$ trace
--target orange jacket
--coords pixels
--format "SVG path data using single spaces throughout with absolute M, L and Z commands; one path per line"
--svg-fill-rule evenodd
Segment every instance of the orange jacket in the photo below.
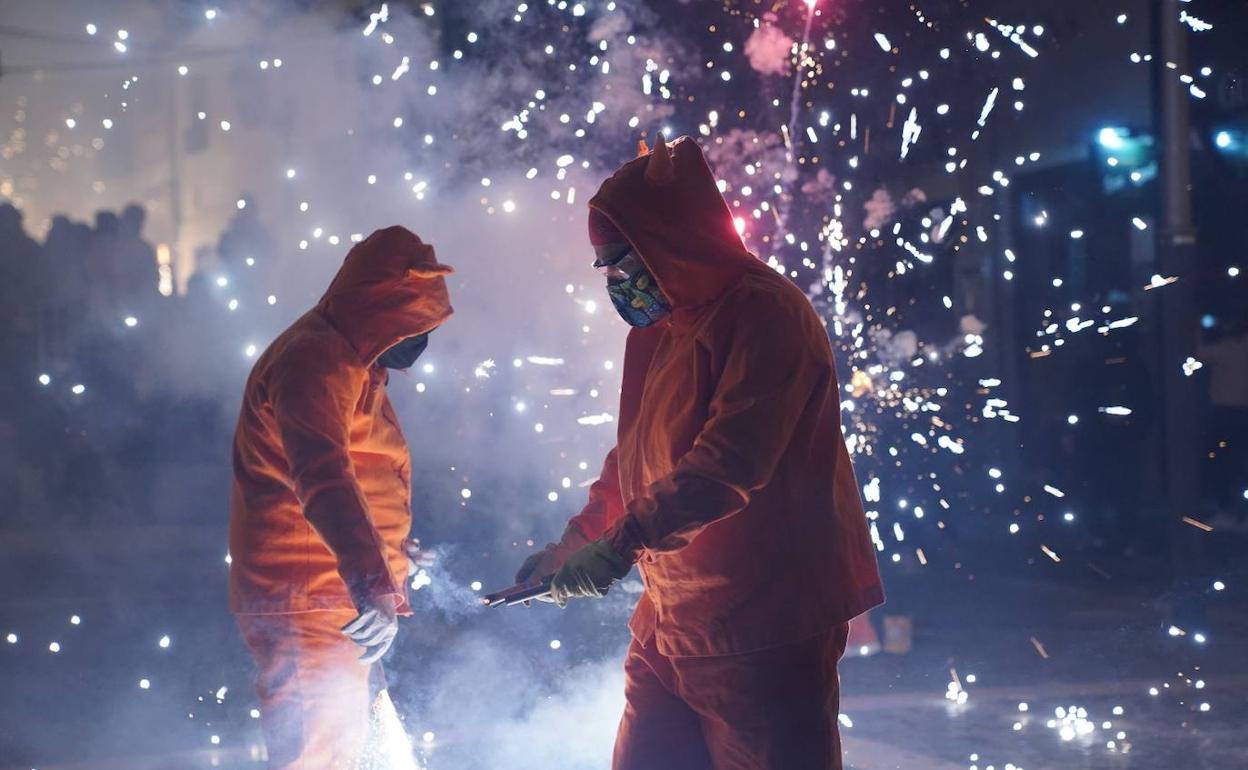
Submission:
M 406 595 L 407 560 L 402 546 L 410 531 L 410 463 L 407 445 L 385 391 L 386 370 L 374 363 L 380 354 L 400 340 L 433 330 L 452 314 L 443 276 L 452 270 L 437 263 L 433 248 L 403 227 L 381 229 L 352 248 L 320 303 L 277 337 L 257 361 L 248 380 L 233 445 L 234 480 L 230 524 L 230 600 L 233 613 L 279 613 L 352 608 L 352 597 L 391 595 L 400 611 L 409 612 Z
M 663 323 L 631 330 L 626 345 L 616 447 L 609 453 L 585 509 L 569 523 L 590 539 L 605 537 L 619 552 L 639 560 L 646 591 L 629 625 L 642 643 L 656 635 L 659 651 L 668 657 L 735 654 L 800 640 L 832 628 L 884 601 L 880 579 L 859 492 L 841 430 L 838 386 L 827 331 L 803 293 L 745 250 L 698 144 L 684 137 L 622 166 L 588 204 L 608 216 L 630 241 L 675 309 Z

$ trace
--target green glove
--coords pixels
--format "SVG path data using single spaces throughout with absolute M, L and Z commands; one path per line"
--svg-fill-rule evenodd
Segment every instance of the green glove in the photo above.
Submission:
M 566 606 L 568 598 L 600 598 L 606 595 L 611 585 L 624 577 L 631 569 L 631 563 L 615 552 L 605 540 L 597 540 L 586 545 L 571 554 L 556 573 L 552 581 L 550 594 L 553 601 L 561 607 Z

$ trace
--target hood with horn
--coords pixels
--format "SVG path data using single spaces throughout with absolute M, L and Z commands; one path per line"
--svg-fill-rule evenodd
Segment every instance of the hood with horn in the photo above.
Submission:
M 350 249 L 342 266 L 317 307 L 335 329 L 346 338 L 366 366 L 371 366 L 380 354 L 401 340 L 431 331 L 445 321 L 453 312 L 444 278 L 453 268 L 438 262 L 432 246 L 402 226 L 392 226 L 377 231 Z
M 618 168 L 589 202 L 589 206 L 605 214 L 628 239 L 675 309 L 691 309 L 715 300 L 747 271 L 767 268 L 745 248 L 700 147 L 690 137 L 682 136 L 669 145 L 660 139 L 648 152 L 643 141 L 640 156 Z

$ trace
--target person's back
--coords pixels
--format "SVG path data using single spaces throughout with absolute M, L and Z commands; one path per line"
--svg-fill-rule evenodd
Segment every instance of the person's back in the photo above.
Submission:
M 406 444 L 384 390 L 386 370 L 374 365 L 379 355 L 403 339 L 430 331 L 451 314 L 440 271 L 420 279 L 406 276 L 415 258 L 394 249 L 416 248 L 415 236 L 391 227 L 356 246 L 321 302 L 275 339 L 257 361 L 248 380 L 233 445 L 234 481 L 231 520 L 231 609 L 237 613 L 294 612 L 328 608 L 352 609 L 348 587 L 337 571 L 341 560 L 385 558 L 389 571 L 379 562 L 359 565 L 374 585 L 354 587 L 400 594 L 407 561 L 400 547 L 410 525 L 408 505 L 410 471 Z M 386 540 L 375 544 L 366 526 L 370 522 Z
M 110 323 L 114 322 L 120 309 L 117 288 L 119 284 L 118 257 L 118 248 L 120 241 L 120 220 L 115 213 L 103 210 L 97 212 L 88 247 L 84 272 L 90 288 L 88 292 L 88 310 L 95 320 Z
M 410 464 L 407 445 L 385 392 L 386 368 L 407 368 L 424 348 L 430 332 L 452 314 L 443 278 L 451 269 L 437 263 L 432 248 L 401 227 L 378 231 L 352 249 L 321 302 L 275 339 L 257 361 L 247 382 L 234 440 L 230 530 L 230 607 L 261 671 L 257 683 L 271 767 L 334 768 L 359 749 L 368 714 L 368 667 L 357 665 L 356 657 L 371 664 L 384 653 L 393 637 L 395 614 L 410 614 L 405 587 L 409 559 L 404 547 L 410 528 Z
M 36 304 L 39 300 L 39 273 L 47 267 L 42 264 L 43 255 L 41 246 L 26 233 L 21 211 L 11 204 L 4 203 L 0 205 L 0 265 L 6 278 L 0 284 L 0 317 L 6 326 L 0 333 L 15 347 L 9 358 L 25 354 L 35 331 L 41 308 Z
M 142 231 L 146 216 L 144 209 L 136 204 L 129 204 L 123 211 L 119 221 L 118 264 L 119 295 L 124 303 L 133 303 L 136 311 L 149 309 L 158 293 L 158 267 L 155 251 L 152 246 L 142 239 Z
M 350 609 L 348 589 L 337 570 L 339 556 L 330 546 L 334 535 L 319 533 L 314 519 L 322 506 L 353 508 L 356 495 L 362 496 L 372 523 L 383 540 L 376 544 L 385 555 L 389 573 L 375 564 L 371 573 L 383 587 L 388 576 L 396 595 L 407 567 L 401 546 L 410 528 L 408 450 L 384 390 L 386 370 L 362 364 L 355 351 L 319 311 L 309 311 L 272 342 L 251 371 L 233 446 L 234 483 L 231 540 L 231 607 L 234 612 L 298 612 L 328 608 Z M 302 422 L 334 418 L 300 391 L 322 387 L 331 391 L 335 405 L 343 409 L 353 423 L 366 423 L 369 429 L 361 435 L 321 436 L 301 434 Z M 344 553 L 369 552 L 368 543 L 342 545 Z

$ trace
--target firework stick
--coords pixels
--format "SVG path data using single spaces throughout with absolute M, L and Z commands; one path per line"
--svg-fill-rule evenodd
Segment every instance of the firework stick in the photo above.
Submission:
M 537 584 L 517 584 L 497 592 L 484 595 L 481 600 L 486 607 L 510 606 L 545 597 L 550 594 L 551 578 L 549 577 Z

